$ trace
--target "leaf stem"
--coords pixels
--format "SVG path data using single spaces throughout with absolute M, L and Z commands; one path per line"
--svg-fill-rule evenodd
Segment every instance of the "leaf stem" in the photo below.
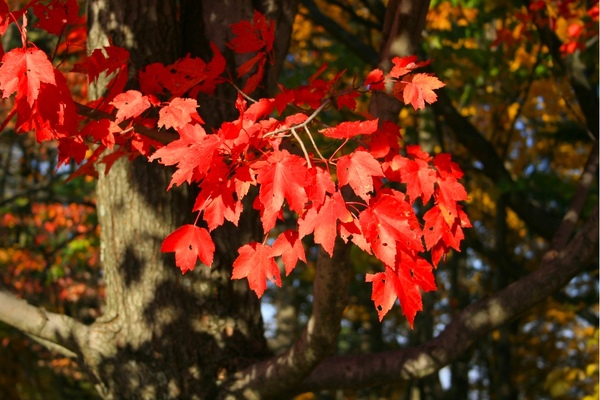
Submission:
M 292 134 L 294 137 L 298 142 L 305 156 L 308 166 L 308 168 L 312 168 L 312 164 L 311 163 L 310 158 L 303 142 L 298 135 L 295 130 L 295 127 L 292 127 L 291 130 Z

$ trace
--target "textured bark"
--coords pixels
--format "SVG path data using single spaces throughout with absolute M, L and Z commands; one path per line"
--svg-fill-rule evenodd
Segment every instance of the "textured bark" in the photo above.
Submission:
M 107 175 L 101 174 L 97 187 L 99 220 L 101 227 L 101 260 L 105 271 L 107 300 L 105 314 L 91 328 L 90 346 L 82 350 L 84 364 L 97 379 L 100 393 L 106 398 L 148 399 L 163 398 L 207 399 L 216 397 L 219 383 L 232 373 L 268 355 L 258 300 L 245 281 L 230 281 L 231 265 L 241 244 L 256 239 L 260 233 L 259 221 L 253 213 L 243 214 L 238 230 L 226 225 L 215 232 L 216 253 L 212 269 L 200 265 L 192 272 L 182 276 L 174 264 L 173 256 L 160 253 L 161 241 L 172 231 L 188 221 L 195 194 L 192 190 L 182 188 L 164 192 L 170 180 L 170 171 L 140 158 L 131 163 L 127 160 L 118 161 Z M 107 38 L 130 51 L 133 71 L 151 62 L 169 63 L 186 53 L 211 59 L 208 43 L 214 41 L 227 57 L 231 71 L 241 61 L 225 48 L 230 23 L 252 17 L 252 4 L 239 1 L 234 5 L 221 2 L 182 2 L 182 20 L 177 19 L 177 2 L 136 0 L 124 2 L 110 0 L 90 2 L 90 41 L 92 48 L 107 43 Z M 224 87 L 215 97 L 203 99 L 201 113 L 210 125 L 215 126 L 234 115 L 235 89 Z

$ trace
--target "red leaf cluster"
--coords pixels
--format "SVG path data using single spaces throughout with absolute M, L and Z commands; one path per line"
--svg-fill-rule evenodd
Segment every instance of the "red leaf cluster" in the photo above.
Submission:
M 124 90 L 128 79 L 128 51 L 112 45 L 96 50 L 74 69 L 87 74 L 91 81 L 107 75 L 111 79 L 105 96 L 85 106 L 75 106 L 63 76 L 42 51 L 29 44 L 4 54 L 0 68 L 0 89 L 4 98 L 15 95 L 16 126 L 20 131 L 35 129 L 39 140 L 59 139 L 59 161 L 82 163 L 88 153 L 88 142 L 97 144 L 78 173 L 93 173 L 94 163 L 105 162 L 107 171 L 118 158 L 142 156 L 175 169 L 169 188 L 186 183 L 200 188 L 193 208 L 204 226 L 184 225 L 166 237 L 160 251 L 175 253 L 175 262 L 182 272 L 193 270 L 198 261 L 210 266 L 216 249 L 210 233 L 227 222 L 237 225 L 250 193 L 255 193 L 252 207 L 259 212 L 265 240 L 243 245 L 233 265 L 232 279 L 247 279 L 251 289 L 260 297 L 267 287 L 267 280 L 281 285 L 280 269 L 276 260 L 280 257 L 287 275 L 306 257 L 302 240 L 309 235 L 332 257 L 337 237 L 352 243 L 381 261 L 384 271 L 365 276 L 372 285 L 372 297 L 381 320 L 397 299 L 411 326 L 417 311 L 422 309 L 421 291 L 436 290 L 433 269 L 451 248 L 458 250 L 465 228 L 471 225 L 459 202 L 468 199 L 464 188 L 458 181 L 463 174 L 445 153 L 431 156 L 416 146 L 408 146 L 404 156 L 400 151 L 399 127 L 389 122 L 381 123 L 376 119 L 348 121 L 320 130 L 314 128 L 322 111 L 330 106 L 354 110 L 357 98 L 369 91 L 382 90 L 390 83 L 395 97 L 419 110 L 437 99 L 433 90 L 444 86 L 434 75 L 413 72 L 429 64 L 413 57 L 393 58 L 393 68 L 387 75 L 377 69 L 368 74 L 362 88 L 337 89 L 342 73 L 325 80 L 323 66 L 301 88 L 282 89 L 279 95 L 249 103 L 241 93 L 234 105 L 240 115 L 207 133 L 198 111 L 197 94 L 212 94 L 218 85 L 232 83 L 223 77 L 226 65 L 220 51 L 213 45 L 213 57 L 209 62 L 187 56 L 168 66 L 159 63 L 148 65 L 138 74 L 139 90 Z M 232 25 L 234 37 L 227 45 L 234 51 L 251 57 L 237 69 L 240 76 L 252 73 L 242 91 L 251 93 L 262 79 L 265 63 L 271 58 L 275 26 L 257 11 L 251 20 Z M 71 0 L 56 0 L 33 10 L 42 17 L 41 27 L 55 33 L 74 21 L 76 3 Z M 414 204 L 418 201 L 427 210 L 422 218 L 416 214 Z M 4 19 L 8 11 L 0 8 L 0 15 Z M 102 156 L 105 149 L 114 149 L 109 155 Z

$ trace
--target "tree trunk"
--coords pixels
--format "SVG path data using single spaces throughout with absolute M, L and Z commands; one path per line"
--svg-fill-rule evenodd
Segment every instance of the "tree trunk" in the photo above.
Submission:
M 238 229 L 226 225 L 215 232 L 216 253 L 212 268 L 201 266 L 183 276 L 174 265 L 174 256 L 160 253 L 162 239 L 184 223 L 193 222 L 191 210 L 196 193 L 189 188 L 179 188 L 166 192 L 171 173 L 162 166 L 151 164 L 141 157 L 132 162 L 121 160 L 105 175 L 101 170 L 97 189 L 99 222 L 101 226 L 101 258 L 106 280 L 106 306 L 104 315 L 92 325 L 89 347 L 82 350 L 84 366 L 97 378 L 99 393 L 106 399 L 149 399 L 166 398 L 207 399 L 216 397 L 219 383 L 229 375 L 269 355 L 264 336 L 259 301 L 244 280 L 230 281 L 232 263 L 241 244 L 257 238 L 261 231 L 258 219 L 251 213 L 243 214 Z M 130 50 L 133 72 L 152 62 L 170 63 L 185 54 L 212 57 L 208 43 L 214 40 L 224 53 L 233 76 L 238 61 L 224 46 L 230 23 L 252 17 L 253 6 L 249 2 L 237 1 L 225 7 L 224 3 L 208 2 L 141 0 L 98 0 L 89 2 L 90 50 L 112 43 Z M 224 119 L 233 117 L 235 94 L 234 88 L 225 88 L 213 98 L 203 101 L 200 112 L 211 126 L 219 125 Z M 105 88 L 97 87 L 99 94 Z

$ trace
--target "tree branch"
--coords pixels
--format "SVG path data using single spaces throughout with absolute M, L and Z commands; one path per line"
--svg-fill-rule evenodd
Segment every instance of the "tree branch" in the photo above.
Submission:
M 540 267 L 534 272 L 514 283 L 490 297 L 481 300 L 464 309 L 445 329 L 440 335 L 428 342 L 414 348 L 367 355 L 335 356 L 324 360 L 294 392 L 314 391 L 347 387 L 360 388 L 387 383 L 394 381 L 424 377 L 437 371 L 457 358 L 480 337 L 501 326 L 567 284 L 571 279 L 588 266 L 598 255 L 598 206 L 584 226 L 562 251 L 545 258 Z
M 595 178 L 598 170 L 599 154 L 599 147 L 597 138 L 591 151 L 572 199 L 569 208 L 562 221 L 561 225 L 553 239 L 551 246 L 552 250 L 561 250 L 567 243 L 569 238 L 572 234 L 579 219 L 587 196 L 593 182 L 598 180 Z
M 321 361 L 335 350 L 343 311 L 347 303 L 346 288 L 351 275 L 349 267 L 349 254 L 350 246 L 338 240 L 336 244 L 332 258 L 320 247 L 313 292 L 313 307 L 312 314 L 302 334 L 292 347 L 284 353 L 271 359 L 253 365 L 246 369 L 235 374 L 230 382 L 229 387 L 225 386 L 222 396 L 231 395 L 238 396 L 243 395 L 244 398 L 272 398 L 277 396 L 302 382 Z
M 328 16 L 322 13 L 316 3 L 312 0 L 302 0 L 301 3 L 309 12 L 309 17 L 315 24 L 323 26 L 330 34 L 346 46 L 359 57 L 369 65 L 374 65 L 378 59 L 378 55 L 372 47 L 366 44 L 359 38 L 349 32 L 342 27 L 334 20 Z
M 88 339 L 88 327 L 65 315 L 56 314 L 31 305 L 11 293 L 4 287 L 0 286 L 0 321 L 5 323 L 21 331 L 50 349 L 71 357 L 81 354 L 81 349 Z

